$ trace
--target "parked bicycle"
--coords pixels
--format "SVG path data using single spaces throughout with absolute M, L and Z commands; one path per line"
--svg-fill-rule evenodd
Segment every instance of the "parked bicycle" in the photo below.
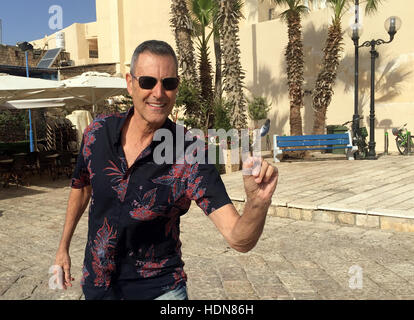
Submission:
M 406 127 L 407 123 L 405 124 L 399 128 L 393 128 L 392 131 L 393 135 L 396 136 L 396 144 L 399 152 L 403 155 L 407 155 L 409 151 L 410 148 L 412 153 L 414 148 L 413 140 L 414 136 L 412 135 L 408 136 L 408 131 Z
M 355 159 L 365 159 L 368 153 L 368 145 L 366 141 L 368 134 L 366 127 L 359 127 L 358 125 L 358 128 L 355 133 L 353 132 L 352 127 L 353 120 L 350 120 L 341 125 L 343 126 L 348 125 L 350 129 L 353 134 L 352 138 L 353 142 L 353 145 L 358 147 L 358 149 L 355 153 L 354 155 Z M 361 119 L 360 118 L 359 116 L 357 120 Z

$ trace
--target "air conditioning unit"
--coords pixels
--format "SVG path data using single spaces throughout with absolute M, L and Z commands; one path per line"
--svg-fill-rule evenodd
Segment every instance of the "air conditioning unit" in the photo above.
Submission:
M 76 65 L 75 64 L 73 60 L 63 60 L 65 61 L 60 61 L 59 65 L 62 67 L 72 66 Z

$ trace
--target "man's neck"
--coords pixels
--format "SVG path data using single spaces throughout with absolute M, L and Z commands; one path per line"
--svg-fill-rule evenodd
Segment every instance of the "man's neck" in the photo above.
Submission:
M 146 146 L 150 144 L 156 131 L 163 125 L 155 125 L 151 124 L 141 117 L 136 113 L 133 113 L 131 117 L 127 121 L 126 125 L 124 129 L 124 136 L 130 142 L 132 141 L 136 144 L 142 146 L 142 145 Z

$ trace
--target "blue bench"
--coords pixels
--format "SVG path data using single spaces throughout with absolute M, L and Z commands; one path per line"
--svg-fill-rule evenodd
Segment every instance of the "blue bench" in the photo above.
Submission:
M 350 131 L 345 132 L 347 133 L 339 134 L 311 135 L 293 136 L 279 136 L 275 135 L 273 136 L 274 144 L 274 162 L 280 162 L 280 160 L 276 157 L 283 154 L 283 151 L 305 151 L 322 150 L 345 149 L 347 150 L 347 160 L 354 160 L 353 154 L 357 151 L 357 146 L 352 146 L 352 139 Z

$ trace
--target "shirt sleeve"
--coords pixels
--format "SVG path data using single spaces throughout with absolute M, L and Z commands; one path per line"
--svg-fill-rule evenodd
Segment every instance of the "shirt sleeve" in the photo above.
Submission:
M 189 178 L 188 183 L 188 190 L 190 195 L 190 199 L 195 201 L 199 207 L 203 210 L 206 215 L 210 214 L 214 211 L 227 204 L 232 203 L 227 193 L 225 186 L 214 164 L 197 164 L 192 165 L 192 173 Z
M 72 178 L 71 183 L 71 187 L 76 189 L 80 189 L 86 186 L 90 185 L 90 173 L 88 167 L 88 166 L 85 161 L 84 152 L 84 145 L 85 135 L 83 135 L 83 137 L 79 153 L 77 159 L 76 165 Z

